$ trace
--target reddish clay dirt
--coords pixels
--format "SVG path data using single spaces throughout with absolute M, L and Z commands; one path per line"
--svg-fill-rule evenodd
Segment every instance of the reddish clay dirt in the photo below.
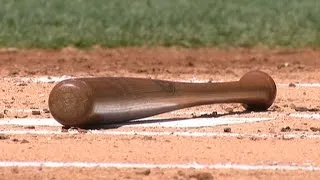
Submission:
M 247 71 L 258 69 L 271 73 L 274 78 L 278 81 L 317 81 L 319 76 L 317 73 L 320 66 L 320 50 L 306 49 L 293 50 L 281 49 L 274 50 L 264 49 L 192 49 L 170 48 L 130 48 L 108 49 L 95 48 L 81 51 L 73 48 L 66 48 L 62 50 L 28 50 L 4 49 L 0 51 L 0 60 L 1 76 L 25 76 L 48 75 L 54 76 L 61 75 L 74 75 L 131 76 L 158 77 L 171 79 L 172 78 L 194 77 L 210 79 L 227 79 L 240 77 Z M 302 77 L 300 73 L 304 73 Z
M 47 105 L 48 95 L 55 83 L 45 83 L 25 82 L 19 79 L 23 77 L 58 76 L 64 75 L 77 76 L 121 76 L 140 77 L 173 80 L 199 80 L 210 81 L 221 80 L 226 81 L 237 80 L 248 71 L 259 69 L 268 73 L 274 78 L 277 84 L 285 83 L 290 85 L 279 86 L 276 101 L 267 112 L 243 113 L 244 109 L 240 104 L 221 104 L 202 106 L 185 109 L 159 115 L 154 117 L 165 119 L 199 117 L 212 117 L 213 121 L 215 117 L 272 117 L 276 119 L 269 121 L 198 128 L 150 127 L 118 127 L 101 131 L 179 132 L 190 132 L 209 133 L 213 132 L 267 135 L 267 137 L 260 138 L 247 136 L 203 137 L 122 135 L 105 135 L 91 134 L 84 130 L 78 134 L 37 135 L 33 134 L 20 135 L 14 134 L 9 135 L 1 134 L 3 130 L 50 130 L 61 131 L 61 127 L 0 125 L 0 134 L 4 138 L 0 138 L 0 161 L 78 161 L 101 162 L 162 163 L 186 163 L 195 162 L 207 164 L 224 163 L 246 164 L 253 165 L 278 163 L 286 165 L 293 163 L 320 166 L 320 160 L 318 153 L 320 138 L 305 138 L 309 136 L 319 136 L 320 121 L 306 118 L 300 118 L 289 116 L 295 113 L 320 114 L 320 94 L 319 87 L 309 87 L 295 86 L 296 82 L 312 83 L 320 81 L 320 50 L 307 49 L 288 50 L 284 49 L 206 49 L 156 48 L 132 48 L 104 49 L 97 47 L 89 50 L 79 50 L 71 48 L 66 48 L 62 50 L 28 50 L 6 49 L 0 50 L 0 73 L 1 77 L 0 100 L 0 119 L 5 118 L 52 118 Z M 9 167 L 0 169 L 0 179 L 68 179 L 72 178 L 83 179 L 215 179 L 318 179 L 320 171 L 266 170 L 203 169 L 122 169 L 110 168 L 106 169 L 94 168 L 28 168 Z M 285 137 L 289 134 L 295 134 L 298 138 Z

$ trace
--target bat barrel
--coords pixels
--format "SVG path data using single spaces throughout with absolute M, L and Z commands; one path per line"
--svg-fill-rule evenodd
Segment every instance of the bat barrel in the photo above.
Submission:
M 216 83 L 186 83 L 147 79 L 135 78 L 79 78 L 66 80 L 59 83 L 52 89 L 49 98 L 49 108 L 54 118 L 63 125 L 72 126 L 84 126 L 92 124 L 102 124 L 115 123 L 137 119 L 192 106 L 219 103 L 243 103 L 247 109 L 258 110 L 265 110 L 272 105 L 276 95 L 276 87 L 272 78 L 265 73 L 258 71 L 254 71 L 248 73 L 239 80 L 241 81 Z
M 67 80 L 59 83 L 53 88 L 49 96 L 49 108 L 52 115 L 58 122 L 64 125 L 69 126 L 75 126 L 88 123 L 90 116 L 94 113 L 93 106 L 94 102 L 93 97 L 93 91 L 85 82 L 76 80 Z

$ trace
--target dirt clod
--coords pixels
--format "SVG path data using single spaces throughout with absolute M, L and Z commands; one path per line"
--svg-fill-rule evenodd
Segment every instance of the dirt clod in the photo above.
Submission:
M 18 167 L 13 167 L 11 170 L 12 173 L 17 174 L 19 173 Z
M 25 139 L 24 139 L 23 140 L 22 139 L 20 143 L 22 144 L 27 143 L 29 143 L 29 141 Z
M 320 128 L 316 127 L 310 127 L 310 130 L 314 132 L 320 132 Z
M 0 140 L 5 140 L 11 138 L 9 136 L 2 134 L 0 134 Z
M 15 85 L 20 86 L 27 86 L 28 84 L 24 82 L 20 82 L 22 83 L 18 83 Z
M 213 180 L 214 178 L 211 173 L 205 172 L 201 172 L 197 173 L 189 175 L 189 178 L 193 178 L 197 180 Z
M 206 114 L 202 114 L 199 116 L 197 116 L 193 114 L 193 118 L 207 118 L 214 117 L 218 117 L 218 116 L 217 112 L 211 112 L 213 113 Z
M 229 133 L 231 132 L 231 128 L 229 127 L 225 128 L 224 127 L 224 132 Z
M 294 128 L 296 129 L 292 129 L 295 131 L 308 131 L 308 129 Z
M 151 171 L 152 170 L 148 169 L 142 171 L 136 172 L 136 174 L 141 175 L 147 176 L 150 175 Z
M 288 106 L 292 109 L 295 109 L 296 107 L 296 105 L 292 103 Z
M 77 131 L 80 133 L 84 134 L 88 132 L 88 130 L 80 128 L 77 128 Z
M 284 135 L 280 137 L 282 138 L 280 139 L 285 140 L 293 140 L 294 138 L 295 137 L 285 136 Z
M 191 67 L 195 67 L 194 63 L 193 62 L 189 62 L 188 61 L 187 66 Z
M 32 115 L 41 115 L 41 112 L 38 110 L 33 110 L 32 113 Z
M 262 138 L 258 137 L 250 137 L 250 140 L 255 141 L 262 140 Z
M 234 109 L 230 107 L 226 108 L 225 111 L 229 113 L 233 113 L 234 111 Z
M 278 105 L 274 105 L 269 108 L 271 111 L 282 111 L 281 107 L 278 106 Z
M 284 128 L 281 128 L 281 132 L 290 132 L 291 130 L 292 129 L 288 126 Z
M 295 107 L 294 110 L 298 112 L 308 111 L 309 109 L 306 107 Z
M 2 113 L 0 113 L 0 118 L 4 118 L 4 114 Z
M 304 107 L 300 106 L 302 107 L 297 107 L 293 108 L 296 110 L 294 111 L 300 112 L 304 112 L 308 111 L 311 112 L 315 112 L 320 111 L 320 109 L 316 108 L 310 108 Z
M 14 118 L 27 118 L 29 116 L 27 115 L 15 115 Z
M 154 140 L 156 139 L 151 136 L 143 136 L 143 138 L 141 139 L 146 140 Z
M 71 127 L 63 126 L 61 128 L 61 132 L 66 132 L 64 133 L 68 132 L 68 131 L 70 128 Z
M 35 129 L 35 126 L 25 126 L 24 129 Z
M 50 110 L 46 108 L 42 110 L 44 111 L 42 112 L 46 113 L 50 113 Z
M 290 82 L 289 87 L 296 87 L 296 84 L 292 83 L 291 84 Z

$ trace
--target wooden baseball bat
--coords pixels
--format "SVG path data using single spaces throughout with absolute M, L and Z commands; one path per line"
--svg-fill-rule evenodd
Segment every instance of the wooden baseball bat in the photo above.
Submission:
M 277 90 L 274 80 L 266 73 L 259 71 L 251 71 L 243 76 L 239 81 L 211 83 L 190 83 L 138 78 L 116 77 L 75 78 L 62 81 L 55 86 L 50 93 L 49 98 L 49 108 L 53 117 L 62 125 L 83 127 L 89 125 L 94 125 L 116 123 L 147 117 L 175 110 L 199 105 L 203 105 L 217 103 L 239 103 L 244 104 L 245 108 L 255 111 L 267 110 L 271 106 L 275 99 Z

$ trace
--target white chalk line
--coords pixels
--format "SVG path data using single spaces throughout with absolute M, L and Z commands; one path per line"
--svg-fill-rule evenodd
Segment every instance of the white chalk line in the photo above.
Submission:
M 310 119 L 320 119 L 320 114 L 302 114 L 294 113 L 296 114 L 291 114 L 288 116 L 293 117 L 299 118 Z
M 253 112 L 249 114 L 252 114 L 264 116 L 268 116 L 268 118 L 272 118 L 283 117 L 287 116 L 300 118 L 319 119 L 320 119 L 320 114 L 310 113 L 290 113 L 288 116 L 288 113 L 278 112 L 271 112 L 268 111 L 264 112 Z M 7 112 L 14 113 L 31 113 L 34 111 L 38 111 L 41 113 L 50 113 L 49 109 L 6 109 Z M 165 113 L 162 114 L 167 114 L 186 115 L 190 115 L 194 114 L 195 111 L 193 110 L 176 110 L 178 111 L 173 111 Z M 196 111 L 196 112 L 199 116 L 203 114 L 209 114 L 213 112 L 208 111 Z M 217 112 L 217 116 L 222 116 L 225 114 Z M 238 113 L 240 114 L 232 114 L 235 115 L 241 115 L 241 112 Z M 247 117 L 245 118 L 249 118 L 251 117 Z M 22 118 L 20 119 L 24 119 L 26 118 Z M 150 118 L 153 119 L 155 118 Z M 1 122 L 1 118 L 0 120 Z
M 75 78 L 71 76 L 45 76 L 43 77 L 5 77 L 0 79 L 6 81 L 12 82 L 10 81 L 19 82 L 27 82 L 32 83 L 30 82 L 37 83 L 53 83 L 60 82 L 60 81 L 72 78 Z
M 1 78 L 1 80 L 8 81 L 26 82 L 43 83 L 56 83 L 66 79 L 77 78 L 73 76 L 69 76 L 63 75 L 65 76 L 52 76 L 34 77 L 9 77 Z M 292 84 L 294 84 L 298 87 L 320 87 L 320 82 L 318 83 L 308 83 L 300 82 L 296 82 Z M 171 81 L 182 82 L 203 83 L 206 83 L 210 80 L 204 80 L 191 79 L 187 80 L 173 80 Z M 289 87 L 289 84 L 291 83 L 277 83 L 277 86 L 282 87 Z M 211 82 L 224 82 L 224 80 L 218 80 L 216 81 L 210 81 Z M 87 77 L 94 77 L 92 76 L 84 76 Z
M 0 161 L 0 167 L 37 167 L 60 168 L 65 168 L 69 167 L 76 168 L 114 168 L 125 169 L 129 168 L 146 169 L 152 169 L 156 168 L 165 169 L 228 169 L 245 170 L 249 171 L 250 170 L 275 170 L 273 171 L 282 170 L 288 170 L 292 171 L 296 170 L 309 171 L 319 171 L 320 167 L 311 165 L 297 165 L 293 164 L 285 165 L 261 165 L 239 164 L 233 164 L 229 163 L 223 164 L 222 163 L 216 164 L 202 164 L 194 162 L 192 163 L 170 163 L 166 164 L 146 163 L 124 163 L 118 162 L 120 163 L 104 162 L 65 162 L 43 161 Z
M 181 127 L 206 127 L 222 125 L 244 123 L 250 123 L 255 122 L 275 120 L 279 117 L 285 117 L 285 116 L 298 118 L 305 119 L 316 120 L 320 119 L 320 114 L 310 113 L 293 113 L 288 115 L 286 114 L 280 114 L 281 116 L 276 117 L 272 116 L 260 117 L 261 118 L 247 117 L 222 117 L 202 118 L 198 118 L 180 119 L 182 120 L 171 118 L 173 119 L 165 118 L 151 118 L 153 117 L 142 119 L 136 120 L 126 123 L 119 123 L 114 126 L 131 127 L 172 127 L 176 128 Z M 15 126 L 53 126 L 58 127 L 63 126 L 53 118 L 4 118 L 0 120 L 0 126 L 12 125 Z M 104 125 L 104 127 L 112 127 L 115 125 Z
M 230 124 L 249 123 L 256 122 L 273 120 L 275 118 L 250 118 L 228 117 L 230 118 L 224 117 L 220 117 L 218 118 L 194 118 L 177 120 L 173 119 L 161 118 L 150 118 L 137 120 L 126 123 L 122 123 L 107 125 L 103 125 L 103 127 L 112 127 L 116 126 L 127 127 L 170 127 L 177 128 L 200 127 L 208 127 L 213 126 Z M 23 126 L 63 126 L 52 118 L 12 118 L 14 119 L 9 118 L 5 118 L 0 120 L 0 126 L 8 125 Z
M 167 131 L 157 131 L 159 132 L 151 131 L 133 131 L 135 130 L 126 131 L 102 130 L 87 130 L 86 134 L 97 135 L 102 135 L 119 136 L 124 135 L 129 136 L 133 136 L 137 135 L 142 136 L 167 136 L 190 137 L 224 137 L 247 138 L 262 138 L 281 139 L 279 138 L 286 139 L 320 139 L 320 134 L 295 134 L 291 133 L 285 134 L 281 134 L 247 133 L 233 133 L 211 132 L 189 132 Z M 67 132 L 63 132 L 56 130 L 0 130 L 0 134 L 11 135 L 66 135 L 79 134 L 83 133 L 76 130 L 70 130 Z
M 4 119 L 0 119 L 0 126 L 6 125 L 23 126 L 59 126 L 63 126 L 54 119 L 52 118 L 2 118 Z
M 46 113 L 44 109 L 6 109 L 7 112 L 18 113 L 30 113 L 34 111 L 38 111 L 42 113 Z M 47 108 L 46 112 L 48 110 Z
M 320 83 L 306 83 L 301 82 L 297 83 L 292 83 L 297 87 L 305 87 L 316 88 L 320 87 Z M 282 87 L 289 87 L 290 82 L 289 84 L 281 83 L 279 84 L 277 84 L 277 86 Z

